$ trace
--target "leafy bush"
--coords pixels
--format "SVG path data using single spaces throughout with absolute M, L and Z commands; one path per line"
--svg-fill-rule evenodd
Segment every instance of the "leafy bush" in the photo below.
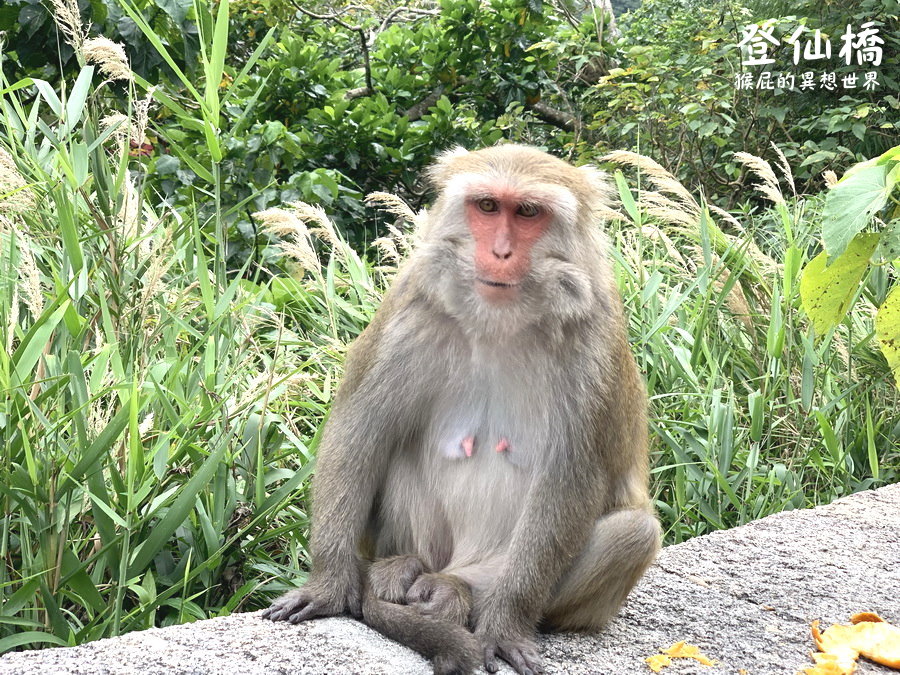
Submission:
M 732 156 L 736 150 L 764 157 L 769 154 L 769 143 L 775 143 L 795 166 L 798 191 L 807 192 L 819 189 L 818 177 L 824 169 L 837 168 L 880 154 L 896 143 L 900 88 L 896 75 L 900 61 L 900 19 L 892 0 L 867 0 L 850 6 L 808 2 L 767 6 L 762 2 L 702 4 L 685 1 L 647 0 L 621 22 L 623 33 L 617 44 L 617 65 L 584 97 L 594 138 L 607 147 L 633 147 L 654 157 L 687 184 L 703 187 L 706 193 L 731 208 L 746 195 L 747 177 Z M 877 68 L 880 84 L 875 90 L 796 91 L 736 89 L 735 76 L 745 70 L 738 47 L 744 25 L 771 20 L 775 37 L 784 40 L 799 24 L 820 29 L 835 42 L 848 23 L 857 27 L 872 20 L 885 41 L 883 62 Z M 793 68 L 791 47 L 783 44 L 773 54 L 788 73 Z M 831 61 L 828 67 L 838 78 L 858 68 Z

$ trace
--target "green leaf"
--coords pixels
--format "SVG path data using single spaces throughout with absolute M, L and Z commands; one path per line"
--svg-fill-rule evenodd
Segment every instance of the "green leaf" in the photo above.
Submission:
M 635 224 L 640 225 L 641 221 L 640 214 L 633 196 L 621 171 L 616 169 L 614 176 L 623 206 L 630 217 Z
M 82 454 L 78 462 L 71 470 L 68 477 L 60 486 L 61 491 L 68 490 L 71 482 L 79 482 L 86 476 L 90 476 L 103 471 L 104 467 L 101 457 L 108 451 L 123 432 L 128 422 L 129 411 L 128 406 L 124 405 L 102 430 L 95 440 Z
M 205 100 L 209 121 L 213 135 L 218 131 L 220 124 L 220 106 L 219 87 L 223 77 L 228 35 L 229 4 L 228 0 L 221 0 L 213 28 L 213 32 L 209 63 L 205 63 Z M 208 140 L 214 161 L 219 162 L 222 158 L 218 142 L 212 143 Z
M 836 258 L 828 265 L 828 255 L 823 251 L 807 265 L 803 272 L 800 284 L 800 291 L 803 308 L 812 320 L 817 334 L 822 335 L 835 326 L 844 318 L 856 293 L 859 283 L 868 267 L 871 256 L 879 242 L 879 234 L 864 233 L 856 236 L 849 244 L 843 254 Z
M 889 294 L 878 310 L 875 320 L 875 327 L 876 335 L 882 351 L 893 373 L 896 384 L 900 388 L 900 286 L 896 286 Z
M 900 258 L 900 218 L 889 222 L 881 233 L 881 238 L 877 252 L 878 256 L 883 260 L 888 261 Z
M 46 346 L 69 305 L 70 301 L 68 299 L 49 316 L 46 312 L 37 320 L 14 353 L 12 360 L 14 364 L 16 379 L 23 384 L 28 382 L 32 371 L 37 363 L 41 353 Z
M 91 578 L 87 573 L 88 564 L 80 560 L 72 551 L 67 549 L 63 552 L 62 567 L 63 574 L 66 579 L 65 583 L 78 594 L 80 601 L 90 606 L 98 614 L 102 613 L 107 609 L 107 605 Z
M 821 150 L 816 152 L 804 159 L 799 168 L 818 163 L 822 163 L 836 157 L 837 153 L 825 150 Z
M 181 27 L 185 20 L 193 5 L 193 0 L 156 0 L 157 6 L 161 9 L 172 19 L 176 26 Z
M 65 106 L 65 115 L 64 119 L 65 127 L 70 132 L 81 119 L 84 112 L 86 101 L 91 89 L 91 81 L 94 70 L 94 66 L 85 66 L 81 71 L 76 80 L 72 88 Z M 60 132 L 61 137 L 65 132 Z
M 823 211 L 822 237 L 825 247 L 830 257 L 836 257 L 842 254 L 850 241 L 868 224 L 872 216 L 884 207 L 895 182 L 889 178 L 891 164 L 872 164 L 859 168 L 855 167 L 827 194 Z
M 69 643 L 52 634 L 40 631 L 28 631 L 9 636 L 0 640 L 0 654 L 5 653 L 20 646 L 31 645 L 35 645 L 43 643 L 47 643 L 59 646 L 65 646 Z
M 53 89 L 47 81 L 39 79 L 34 79 L 33 82 L 39 93 L 50 106 L 51 110 L 58 116 L 62 115 L 63 108 L 62 103 Z
M 128 577 L 136 576 L 143 572 L 177 528 L 183 525 L 191 511 L 195 506 L 197 495 L 210 481 L 218 468 L 228 444 L 223 441 L 204 462 L 198 471 L 184 487 L 164 516 L 153 527 L 147 537 L 135 551 L 129 566 Z

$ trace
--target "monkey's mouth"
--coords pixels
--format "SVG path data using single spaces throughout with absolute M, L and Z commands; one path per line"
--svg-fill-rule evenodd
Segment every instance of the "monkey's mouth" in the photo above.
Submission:
M 508 283 L 496 281 L 480 278 L 475 278 L 478 282 L 487 286 L 495 288 L 515 288 L 520 284 L 514 283 Z

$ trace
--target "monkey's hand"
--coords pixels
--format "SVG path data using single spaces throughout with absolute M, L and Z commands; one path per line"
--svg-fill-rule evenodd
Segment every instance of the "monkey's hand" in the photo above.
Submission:
M 320 576 L 311 576 L 308 582 L 302 587 L 288 592 L 273 602 L 271 606 L 263 612 L 262 617 L 274 621 L 287 621 L 294 624 L 317 617 L 334 616 L 348 612 L 357 617 L 361 616 L 361 581 L 355 567 L 356 574 Z
M 540 675 L 544 673 L 543 664 L 534 638 L 526 635 L 512 637 L 508 636 L 503 637 L 479 630 L 475 634 L 481 641 L 483 648 L 485 669 L 490 673 L 498 672 L 499 666 L 498 657 L 503 659 L 512 666 L 515 671 L 521 675 Z

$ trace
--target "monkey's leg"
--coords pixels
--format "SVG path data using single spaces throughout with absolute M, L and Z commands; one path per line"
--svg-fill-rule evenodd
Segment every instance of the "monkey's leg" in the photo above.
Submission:
M 644 510 L 614 511 L 598 519 L 589 542 L 560 581 L 541 623 L 541 628 L 547 630 L 596 630 L 603 626 L 618 610 L 633 587 L 654 559 L 660 547 L 660 528 L 656 518 Z
M 440 573 L 423 574 L 413 583 L 406 596 L 407 603 L 419 611 L 423 615 L 457 624 L 465 627 L 469 626 L 472 603 L 472 591 L 469 584 L 456 575 Z
M 395 604 L 403 604 L 407 602 L 407 593 L 416 580 L 422 575 L 430 570 L 422 558 L 416 555 L 399 555 L 378 560 L 373 563 L 368 574 L 371 588 L 376 597 Z

